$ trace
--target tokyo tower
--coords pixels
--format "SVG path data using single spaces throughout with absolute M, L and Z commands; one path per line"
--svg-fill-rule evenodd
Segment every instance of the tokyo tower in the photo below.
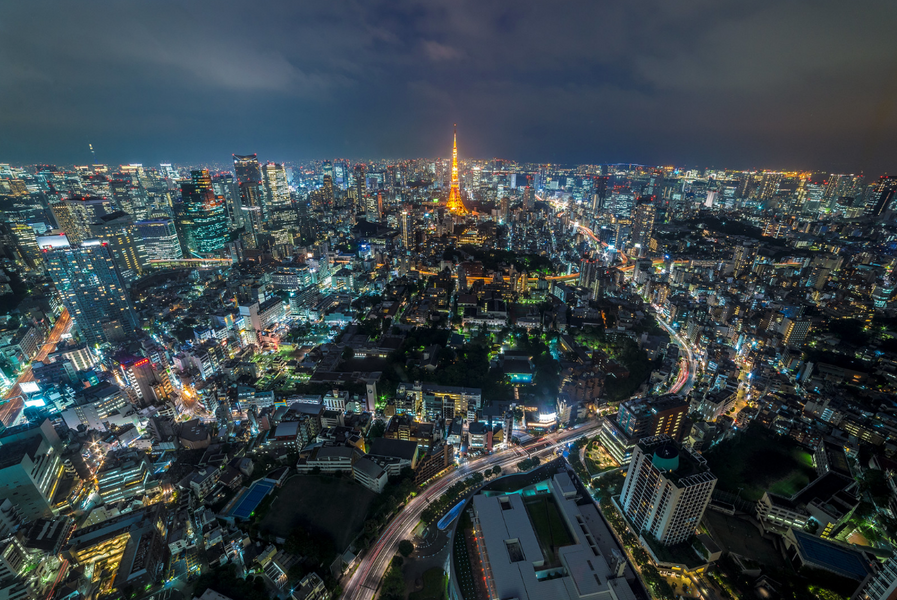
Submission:
M 452 157 L 451 180 L 451 184 L 447 207 L 451 213 L 465 214 L 467 212 L 461 199 L 459 180 L 459 176 L 457 154 L 457 126 L 455 123 L 454 128 L 454 139 Z

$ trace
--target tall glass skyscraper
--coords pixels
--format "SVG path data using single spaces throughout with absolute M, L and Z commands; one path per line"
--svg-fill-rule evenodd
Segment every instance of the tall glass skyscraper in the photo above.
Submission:
M 107 244 L 97 240 L 86 240 L 79 245 L 70 245 L 65 235 L 38 237 L 38 245 L 45 253 L 45 259 L 48 271 L 64 304 L 73 318 L 86 342 L 92 346 L 120 341 L 133 335 L 139 327 L 137 316 L 120 272 Z
M 182 183 L 181 187 L 183 204 L 180 208 L 180 224 L 184 242 L 189 253 L 203 257 L 213 257 L 221 254 L 228 240 L 228 229 L 225 199 L 214 195 L 211 179 L 208 170 L 192 171 L 192 179 L 190 183 Z
M 244 224 L 248 224 L 248 229 L 254 233 L 262 231 L 263 205 L 261 189 L 262 177 L 261 169 L 256 154 L 249 155 L 233 155 L 235 173 L 239 190 L 241 207 L 249 216 L 248 220 L 244 218 Z

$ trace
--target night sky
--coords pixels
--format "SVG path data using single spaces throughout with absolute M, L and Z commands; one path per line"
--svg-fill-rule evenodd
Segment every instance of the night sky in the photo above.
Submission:
M 627 162 L 727 168 L 789 168 L 878 174 L 897 171 L 897 11 L 896 1 L 581 1 L 267 2 L 61 1 L 6 2 L 0 15 L 0 162 L 89 163 L 88 140 L 102 163 L 227 162 L 232 153 L 259 153 L 260 160 L 300 160 L 316 158 L 388 158 L 450 155 L 452 122 L 458 122 L 460 156 L 574 163 Z

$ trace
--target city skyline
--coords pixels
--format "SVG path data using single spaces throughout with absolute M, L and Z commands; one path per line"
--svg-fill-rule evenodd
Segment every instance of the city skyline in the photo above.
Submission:
M 335 4 L 324 7 L 271 6 L 264 16 L 239 5 L 160 5 L 153 11 L 96 1 L 86 8 L 14 6 L 7 17 L 10 32 L 0 43 L 8 85 L 0 98 L 0 160 L 19 164 L 39 162 L 78 164 L 91 162 L 90 143 L 100 163 L 200 163 L 237 149 L 292 162 L 326 156 L 379 157 L 446 156 L 442 132 L 458 121 L 465 143 L 460 157 L 498 157 L 519 161 L 573 164 L 628 163 L 697 165 L 737 169 L 790 169 L 888 173 L 887 141 L 897 130 L 892 77 L 897 60 L 887 43 L 887 29 L 897 8 L 880 1 L 860 5 L 755 3 L 748 7 L 699 3 L 613 7 L 589 3 L 557 11 L 547 5 L 481 6 L 456 3 L 377 6 Z
M 35 2 L 5 6 L 0 25 L 0 537 L 0 600 L 734 600 L 895 600 L 897 593 L 897 180 L 891 140 L 897 139 L 897 2 L 681 0 L 479 3 L 463 0 L 303 3 L 222 0 Z

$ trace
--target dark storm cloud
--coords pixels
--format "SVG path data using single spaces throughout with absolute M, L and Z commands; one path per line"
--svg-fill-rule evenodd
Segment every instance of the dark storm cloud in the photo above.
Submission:
M 561 162 L 623 161 L 744 167 L 783 167 L 883 171 L 897 159 L 897 48 L 892 33 L 897 22 L 897 3 L 688 1 L 606 2 L 400 2 L 85 2 L 8 3 L 0 21 L 0 161 L 85 162 L 90 139 L 104 162 L 226 161 L 232 152 L 259 152 L 262 158 L 284 160 L 331 156 L 384 157 L 446 155 L 451 124 L 458 121 L 463 155 Z

